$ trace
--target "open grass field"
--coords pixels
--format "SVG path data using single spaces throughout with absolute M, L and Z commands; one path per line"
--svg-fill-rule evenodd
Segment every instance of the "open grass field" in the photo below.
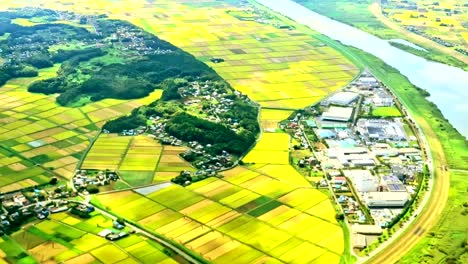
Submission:
M 372 116 L 379 117 L 401 117 L 402 115 L 398 108 L 394 107 L 378 107 L 372 110 Z
M 24 256 L 19 263 L 133 263 L 139 263 L 147 261 L 151 259 L 157 262 L 172 263 L 178 263 L 164 252 L 164 247 L 139 235 L 132 235 L 115 242 L 111 242 L 97 235 L 101 231 L 106 228 L 112 228 L 112 220 L 98 213 L 93 213 L 92 217 L 84 220 L 67 213 L 52 214 L 51 219 L 32 224 L 4 239 L 15 239 L 9 246 L 4 245 L 0 242 L 0 249 L 9 254 L 7 260 L 16 262 L 14 258 L 18 258 L 18 254 L 13 254 L 15 250 L 21 252 L 19 256 Z M 25 262 L 27 258 L 31 262 Z
M 453 262 L 464 263 L 468 260 L 468 256 L 465 245 L 468 238 L 468 228 L 466 224 L 468 218 L 466 206 L 467 200 L 466 200 L 468 185 L 466 178 L 468 175 L 468 171 L 463 172 L 457 171 L 451 173 L 451 179 L 450 181 L 451 189 L 448 200 L 448 205 L 444 210 L 438 224 L 433 228 L 429 234 L 424 237 L 420 244 L 411 250 L 410 253 L 401 259 L 400 263 L 412 263 L 416 262 L 423 263 L 430 263 Z

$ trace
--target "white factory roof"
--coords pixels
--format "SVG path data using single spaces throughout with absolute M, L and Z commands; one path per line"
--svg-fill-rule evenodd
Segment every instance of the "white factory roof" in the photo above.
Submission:
M 350 104 L 358 98 L 360 96 L 356 93 L 350 92 L 340 92 L 331 96 L 327 101 L 331 104 L 344 105 L 348 105 Z
M 383 232 L 381 227 L 377 225 L 370 225 L 354 224 L 351 229 L 353 233 L 364 234 L 382 234 Z
M 322 119 L 326 120 L 341 121 L 349 121 L 351 118 L 353 112 L 353 108 L 351 107 L 336 107 L 332 106 L 327 111 L 322 114 Z

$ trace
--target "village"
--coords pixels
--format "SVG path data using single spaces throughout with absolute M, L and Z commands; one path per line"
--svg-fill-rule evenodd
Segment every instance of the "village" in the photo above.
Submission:
M 180 179 L 188 179 L 187 176 L 190 176 L 190 182 L 201 180 L 209 176 L 214 176 L 218 171 L 229 169 L 236 165 L 239 157 L 222 149 L 218 155 L 211 150 L 214 146 L 210 144 L 203 144 L 197 141 L 193 141 L 185 142 L 170 134 L 165 129 L 169 117 L 157 114 L 149 116 L 146 126 L 128 130 L 122 130 L 120 136 L 132 136 L 145 134 L 149 137 L 159 140 L 162 144 L 176 146 L 184 146 L 188 148 L 181 156 L 199 170 L 193 173 L 187 172 L 182 172 L 179 178 L 174 181 L 182 185 L 188 184 L 186 180 L 182 181 Z M 236 108 L 241 104 L 252 104 L 251 100 L 246 96 L 237 91 L 233 91 L 231 95 L 226 95 L 223 87 L 219 87 L 208 79 L 207 81 L 196 81 L 190 82 L 178 90 L 181 97 L 180 101 L 183 108 L 190 114 L 211 122 L 224 125 L 235 133 L 239 133 L 242 129 L 240 125 L 241 120 L 235 117 Z M 110 131 L 103 130 L 104 134 Z M 179 103 L 178 99 L 175 104 Z
M 95 210 L 94 206 L 82 201 L 81 197 L 87 197 L 90 193 L 95 193 L 99 191 L 98 187 L 110 185 L 111 181 L 115 181 L 119 178 L 115 172 L 103 171 L 95 171 L 77 170 L 74 177 L 71 180 L 71 184 L 57 180 L 57 178 L 52 178 L 49 184 L 18 190 L 8 193 L 1 194 L 0 229 L 0 236 L 14 232 L 19 229 L 23 225 L 29 223 L 35 223 L 35 221 L 49 219 L 50 214 L 68 213 L 84 219 L 91 218 Z M 112 226 L 104 227 L 98 235 L 111 241 L 115 241 L 128 236 L 136 232 L 131 227 L 127 227 L 124 220 L 118 218 L 112 221 Z
M 317 187 L 330 189 L 352 229 L 353 248 L 362 249 L 377 239 L 384 229 L 395 225 L 412 204 L 427 173 L 423 151 L 414 130 L 413 124 L 390 91 L 369 72 L 365 72 L 343 90 L 332 95 L 317 105 L 294 115 L 281 126 L 302 144 L 294 149 L 310 149 L 311 155 L 297 161 L 300 168 L 308 167 L 311 172 L 322 170 L 325 177 L 317 183 Z
M 31 34 L 20 39 L 10 40 L 7 37 L 8 45 L 8 49 L 4 49 L 0 48 L 0 56 L 3 61 L 1 67 L 6 68 L 22 63 L 31 63 L 31 59 L 44 59 L 46 54 L 56 52 L 53 50 L 45 50 L 42 48 L 48 46 L 57 47 L 58 50 L 68 50 L 74 47 L 82 47 L 113 48 L 120 51 L 133 52 L 138 56 L 144 56 L 156 54 L 167 54 L 173 52 L 169 49 L 161 48 L 160 42 L 148 38 L 142 29 L 132 27 L 125 23 L 116 23 L 111 27 L 107 24 L 100 22 L 102 16 L 88 15 L 80 15 L 67 11 L 56 11 L 31 8 L 24 8 L 23 12 L 42 15 L 37 17 L 32 15 L 30 19 L 34 25 L 41 25 L 46 24 L 67 26 L 69 24 L 85 29 L 88 34 L 82 34 L 78 39 L 71 42 L 70 37 L 65 34 L 54 34 L 54 29 L 40 28 L 41 32 L 41 37 Z M 15 20 L 12 20 L 12 24 L 15 24 Z M 33 21 L 41 21 L 36 23 Z M 66 28 L 62 29 L 66 32 Z

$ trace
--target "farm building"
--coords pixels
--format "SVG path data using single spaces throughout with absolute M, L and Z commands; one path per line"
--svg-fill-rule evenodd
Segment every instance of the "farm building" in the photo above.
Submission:
M 349 107 L 336 107 L 332 106 L 327 111 L 322 114 L 322 120 L 337 121 L 342 122 L 346 122 L 350 120 L 352 116 L 353 112 L 353 108 Z
M 368 207 L 402 207 L 407 203 L 409 198 L 407 193 L 405 192 L 369 192 L 371 193 L 366 193 L 364 196 L 364 200 Z

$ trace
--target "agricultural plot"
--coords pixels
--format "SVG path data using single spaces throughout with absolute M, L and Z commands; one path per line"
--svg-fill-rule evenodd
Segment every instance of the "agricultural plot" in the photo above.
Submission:
M 159 162 L 153 177 L 153 183 L 169 181 L 173 178 L 179 175 L 181 171 L 187 170 L 188 171 L 195 171 L 195 168 L 189 163 L 180 157 L 180 154 L 185 152 L 188 149 L 184 147 L 170 146 L 164 146 Z
M 222 179 L 210 178 L 193 184 L 185 188 L 177 185 L 169 185 L 147 192 L 143 195 L 130 191 L 97 195 L 97 203 L 125 218 L 139 223 L 149 230 L 163 235 L 181 244 L 212 262 L 221 263 L 228 259 L 232 260 L 237 252 L 248 262 L 264 259 L 275 261 L 307 263 L 320 257 L 336 259 L 330 263 L 337 263 L 344 248 L 344 239 L 342 230 L 335 220 L 335 211 L 327 196 L 315 189 L 296 186 L 285 181 L 244 168 L 238 167 L 230 171 L 222 173 Z M 289 254 L 297 245 L 314 253 L 305 260 Z
M 46 7 L 69 10 L 73 4 L 73 9 L 84 13 L 95 12 L 107 14 L 114 18 L 127 20 L 189 52 L 212 67 L 235 88 L 266 107 L 297 109 L 311 105 L 349 82 L 358 71 L 342 54 L 312 37 L 318 33 L 310 31 L 305 33 L 296 29 L 281 29 L 270 25 L 238 19 L 234 14 L 247 9 L 242 6 L 215 1 L 205 1 L 201 3 L 193 1 L 176 2 L 165 0 L 150 3 L 142 0 L 133 1 L 131 7 L 107 0 L 89 1 L 81 1 L 79 5 L 66 1 L 58 2 L 49 0 L 42 3 Z M 223 63 L 210 63 L 212 57 L 225 59 Z M 15 5 L 27 4 L 23 0 Z
M 286 119 L 294 112 L 289 110 L 268 109 L 262 108 L 261 110 L 260 116 L 260 120 L 262 129 L 266 132 L 275 132 L 275 130 L 279 128 L 278 123 Z
M 264 133 L 261 138 L 256 145 L 253 150 L 250 151 L 243 160 L 246 163 L 271 164 L 289 164 L 289 152 L 290 138 L 288 134 L 284 133 Z
M 133 186 L 139 186 L 151 183 L 158 163 L 161 155 L 162 149 L 163 148 L 160 143 L 153 139 L 145 136 L 138 136 L 133 138 L 129 147 L 119 167 L 120 174 L 127 183 Z
M 83 169 L 90 169 L 103 170 L 107 169 L 112 170 L 117 170 L 122 162 L 122 160 L 129 147 L 130 141 L 134 138 L 130 137 L 121 137 L 114 135 L 106 134 L 102 134 L 94 143 L 92 147 L 88 153 L 81 167 Z
M 410 26 L 415 28 L 428 36 L 432 38 L 438 38 L 450 43 L 456 47 L 468 50 L 468 30 L 464 24 L 468 19 L 468 8 L 465 1 L 444 0 L 436 2 L 427 0 L 413 0 L 405 2 L 394 0 L 389 0 L 384 7 L 384 14 L 400 25 L 406 27 Z
M 51 176 L 71 177 L 83 153 L 87 148 L 91 139 L 97 135 L 98 129 L 106 120 L 126 114 L 136 107 L 152 102 L 161 95 L 161 91 L 156 91 L 146 98 L 131 101 L 115 100 L 104 100 L 96 103 L 92 103 L 80 108 L 74 108 L 62 107 L 56 104 L 54 96 L 48 96 L 40 94 L 31 94 L 24 89 L 32 82 L 41 79 L 54 77 L 59 65 L 49 68 L 41 69 L 38 77 L 15 79 L 10 81 L 1 88 L 0 99 L 2 103 L 0 109 L 0 191 L 6 192 L 49 182 Z M 112 115 L 104 115 L 103 110 L 112 109 Z
M 64 262 L 67 263 L 90 263 L 94 262 L 107 263 L 136 263 L 141 262 L 145 263 L 150 260 L 158 262 L 171 263 L 178 263 L 164 252 L 164 247 L 139 235 L 132 235 L 114 242 L 110 242 L 104 238 L 97 235 L 101 231 L 106 228 L 112 228 L 112 220 L 97 213 L 93 213 L 92 217 L 86 220 L 78 218 L 68 213 L 60 213 L 52 215 L 50 220 L 46 220 L 27 227 L 11 235 L 18 245 L 27 251 L 24 258 L 29 258 L 32 263 Z M 3 246 L 0 242 L 0 249 L 7 251 L 12 248 Z M 13 258 L 16 254 L 7 254 Z

